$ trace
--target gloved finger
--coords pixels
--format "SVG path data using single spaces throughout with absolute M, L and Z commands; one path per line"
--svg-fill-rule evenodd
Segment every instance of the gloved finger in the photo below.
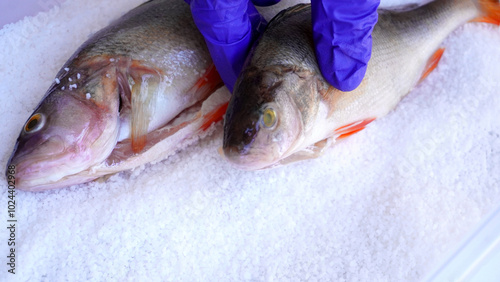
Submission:
M 252 0 L 252 3 L 256 6 L 270 6 L 275 4 L 281 1 L 279 0 Z
M 372 40 L 371 34 L 374 26 L 378 20 L 377 8 L 380 2 L 379 0 L 363 0 L 331 1 L 311 0 L 312 12 L 313 36 L 314 39 L 316 55 L 320 69 L 325 79 L 336 88 L 345 91 L 350 91 L 355 89 L 361 82 L 365 75 L 368 62 L 371 56 Z
M 240 40 L 251 30 L 251 23 L 247 13 L 248 0 L 239 1 L 223 0 L 192 0 L 190 5 L 194 21 L 202 34 L 212 41 L 224 44 L 230 44 Z
M 194 21 L 200 31 L 204 36 L 208 47 L 215 65 L 224 82 L 231 92 L 235 82 L 241 70 L 247 54 L 253 42 L 258 34 L 264 29 L 266 22 L 261 16 L 250 1 L 246 0 L 239 1 L 229 0 L 192 0 L 190 5 Z

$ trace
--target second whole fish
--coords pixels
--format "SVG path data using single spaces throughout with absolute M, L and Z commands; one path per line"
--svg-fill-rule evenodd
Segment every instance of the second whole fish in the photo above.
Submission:
M 361 130 L 372 121 L 385 115 L 394 108 L 407 93 L 436 66 L 444 50 L 438 47 L 446 37 L 459 26 L 483 14 L 488 15 L 480 21 L 497 23 L 500 18 L 500 3 L 493 1 L 479 1 L 479 6 L 471 0 L 444 0 L 434 2 L 410 11 L 380 11 L 379 19 L 372 33 L 373 39 L 372 56 L 364 79 L 358 88 L 350 92 L 343 92 L 329 85 L 322 76 L 315 58 L 311 21 L 311 5 L 297 5 L 278 14 L 271 22 L 250 55 L 245 66 L 236 83 L 225 118 L 224 129 L 223 152 L 226 159 L 239 168 L 250 170 L 267 168 L 316 157 L 337 140 Z
M 214 68 L 203 38 L 192 20 L 189 5 L 180 0 L 153 0 L 140 5 L 89 38 L 62 67 L 48 91 L 22 129 L 7 167 L 8 177 L 15 177 L 16 188 L 21 190 L 38 191 L 62 187 L 85 182 L 109 174 L 136 167 L 149 162 L 162 160 L 180 148 L 206 134 L 212 123 L 221 120 L 230 95 L 225 88 L 218 89 L 223 83 Z

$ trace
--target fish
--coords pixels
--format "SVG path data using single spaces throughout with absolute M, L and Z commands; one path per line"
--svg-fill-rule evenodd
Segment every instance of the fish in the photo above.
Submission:
M 213 64 L 204 40 L 192 20 L 189 5 L 180 0 L 153 0 L 138 6 L 93 35 L 74 53 L 62 67 L 42 100 L 22 127 L 7 165 L 7 174 L 15 177 L 16 188 L 20 190 L 37 191 L 59 188 L 90 181 L 100 177 L 161 160 L 210 133 L 213 129 L 213 124 L 222 120 L 230 96 Z
M 315 57 L 311 20 L 311 4 L 300 4 L 284 10 L 273 18 L 249 55 L 241 73 L 237 80 L 225 115 L 221 153 L 226 160 L 236 167 L 245 170 L 256 170 L 270 168 L 319 157 L 336 142 L 364 129 L 368 124 L 390 112 L 407 93 L 436 67 L 444 51 L 439 45 L 454 30 L 461 25 L 475 19 L 482 22 L 498 23 L 500 16 L 500 3 L 493 1 L 479 1 L 477 6 L 472 0 L 445 0 L 430 3 L 409 11 L 403 7 L 397 7 L 397 11 L 379 10 L 379 19 L 372 32 L 372 55 L 367 67 L 366 75 L 359 86 L 354 91 L 343 92 L 330 85 L 322 76 Z M 486 18 L 477 18 L 486 14 Z

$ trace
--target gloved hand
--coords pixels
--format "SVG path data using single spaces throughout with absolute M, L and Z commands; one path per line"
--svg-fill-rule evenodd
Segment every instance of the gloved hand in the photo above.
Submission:
M 371 54 L 371 32 L 377 20 L 376 10 L 380 0 L 323 0 L 312 0 L 312 16 L 314 39 L 317 59 L 323 75 L 328 82 L 340 90 L 349 91 L 357 87 L 363 78 L 366 71 L 366 66 Z M 267 23 L 254 7 L 253 3 L 260 6 L 275 4 L 281 0 L 219 0 L 184 0 L 190 4 L 194 21 L 200 31 L 204 36 L 215 65 L 225 84 L 231 92 L 248 53 L 254 41 L 263 31 Z
M 365 75 L 368 62 L 371 56 L 372 40 L 371 34 L 374 26 L 378 20 L 377 8 L 380 4 L 380 0 L 311 0 L 313 32 L 313 37 L 315 44 L 316 55 L 320 69 L 325 79 L 336 88 L 343 91 L 350 91 L 355 89 L 361 82 Z
M 248 53 L 253 43 L 264 30 L 267 23 L 265 19 L 260 15 L 250 0 L 185 0 L 190 6 L 194 21 L 198 28 L 205 38 L 210 53 L 216 67 L 221 77 L 228 89 L 232 92 L 237 78 L 242 68 Z M 256 1 L 260 4 L 264 2 L 272 4 L 276 3 L 280 0 Z

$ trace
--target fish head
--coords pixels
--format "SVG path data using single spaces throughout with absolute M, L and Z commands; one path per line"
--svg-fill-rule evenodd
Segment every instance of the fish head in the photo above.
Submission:
M 8 170 L 14 169 L 16 182 L 16 188 L 23 190 L 37 191 L 62 187 L 81 182 L 71 176 L 103 161 L 111 152 L 116 144 L 118 132 L 118 101 L 106 105 L 95 99 L 88 99 L 89 89 L 75 90 L 62 90 L 53 88 L 23 126 L 7 166 Z M 103 87 L 95 87 L 92 96 L 98 98 Z
M 290 81 L 279 68 L 271 68 L 264 71 L 246 70 L 237 81 L 225 116 L 223 146 L 224 157 L 237 167 L 247 170 L 254 170 L 268 167 L 276 163 L 290 152 L 296 145 L 302 134 L 303 123 L 301 118 L 301 114 L 295 102 L 287 93 L 294 90 L 289 87 L 299 87 L 291 85 Z

